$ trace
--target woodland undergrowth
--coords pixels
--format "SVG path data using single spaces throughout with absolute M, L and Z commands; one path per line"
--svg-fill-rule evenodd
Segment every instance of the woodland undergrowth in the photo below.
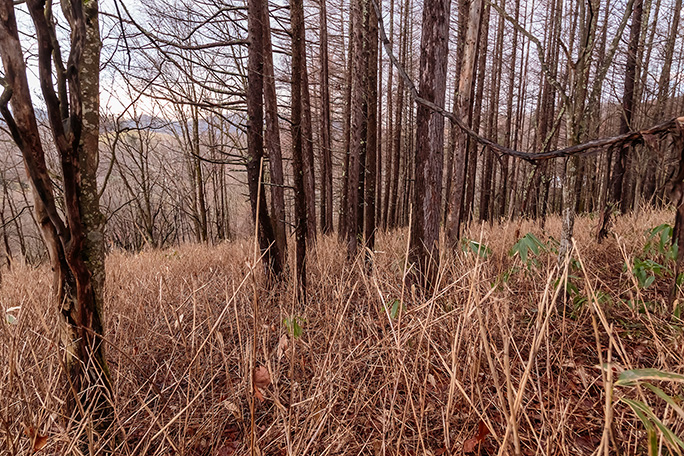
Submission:
M 684 436 L 684 418 L 681 414 L 684 383 L 656 378 L 646 385 L 617 381 L 624 372 L 652 369 L 671 374 L 684 374 L 683 308 L 671 300 L 674 264 L 668 236 L 673 211 L 644 211 L 617 219 L 610 238 L 598 245 L 592 237 L 596 221 L 588 216 L 577 219 L 574 256 L 558 270 L 556 249 L 561 220 L 551 217 L 542 230 L 538 222 L 518 221 L 469 227 L 458 254 L 443 253 L 439 288 L 427 296 L 406 283 L 407 229 L 379 235 L 371 273 L 365 269 L 363 257 L 350 265 L 336 237 L 322 237 L 309 253 L 307 306 L 295 302 L 292 283 L 267 284 L 260 264 L 255 264 L 253 239 L 236 240 L 213 246 L 193 245 L 138 253 L 110 252 L 107 263 L 105 343 L 114 385 L 114 422 L 110 431 L 116 455 L 398 455 L 501 454 L 546 455 L 679 453 L 675 438 Z M 17 263 L 3 271 L 0 292 L 0 455 L 63 454 L 82 451 L 74 443 L 90 430 L 88 424 L 62 415 L 64 393 L 55 310 L 50 299 L 51 276 L 46 266 L 33 267 Z M 642 403 L 667 430 L 651 425 L 633 410 Z M 104 454 L 103 436 L 89 436 L 91 454 Z

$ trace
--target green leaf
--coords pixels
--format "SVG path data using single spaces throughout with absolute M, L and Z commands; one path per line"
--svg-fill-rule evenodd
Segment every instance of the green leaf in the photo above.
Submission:
M 615 382 L 615 386 L 631 386 L 636 382 L 648 380 L 655 381 L 663 380 L 664 381 L 671 381 L 684 383 L 684 375 L 661 371 L 657 369 L 635 369 L 623 371 L 620 375 L 619 379 Z
M 491 249 L 485 245 L 475 241 L 471 240 L 466 240 L 468 246 L 472 252 L 478 254 L 481 258 L 486 259 L 491 252 Z
M 644 412 L 645 405 L 641 402 L 626 398 L 621 398 L 620 400 L 627 404 L 634 412 L 644 425 L 649 433 L 653 432 L 655 429 L 653 424 Z
M 7 314 L 6 316 L 6 320 L 9 324 L 13 324 L 12 325 L 17 323 L 17 318 L 10 314 Z
M 648 278 L 644 281 L 643 288 L 646 288 L 653 284 L 653 283 L 655 280 L 655 276 L 651 275 L 652 276 L 646 277 Z
M 684 419 L 684 410 L 676 403 L 674 399 L 659 388 L 651 384 L 646 382 L 644 386 L 649 389 L 666 402 Z
M 646 426 L 650 433 L 654 424 L 672 446 L 677 445 L 683 449 L 684 449 L 684 442 L 667 427 L 653 412 L 647 405 L 642 402 L 632 400 L 625 398 L 620 399 L 629 405 L 632 409 Z M 647 420 L 650 425 L 646 425 Z
M 394 319 L 398 316 L 400 305 L 400 300 L 396 299 L 393 302 L 392 307 L 390 313 L 391 318 Z

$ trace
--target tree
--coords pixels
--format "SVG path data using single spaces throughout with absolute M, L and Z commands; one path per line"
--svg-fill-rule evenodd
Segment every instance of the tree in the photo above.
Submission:
M 62 62 L 60 44 L 56 39 L 56 22 L 52 13 L 52 3 L 32 0 L 26 2 L 35 30 L 40 86 L 56 150 L 60 159 L 64 204 L 64 219 L 57 207 L 54 190 L 45 160 L 46 146 L 41 138 L 29 88 L 13 3 L 9 0 L 0 1 L 0 54 L 4 68 L 4 90 L 0 103 L 0 108 L 14 140 L 21 151 L 33 190 L 36 215 L 48 252 L 54 276 L 53 291 L 60 321 L 60 329 L 67 377 L 67 417 L 74 411 L 78 416 L 84 411 L 93 411 L 97 429 L 103 431 L 111 417 L 110 410 L 111 383 L 101 336 L 104 329 L 103 300 L 104 270 L 104 221 L 100 211 L 97 181 L 99 134 L 99 69 L 100 43 L 97 1 L 63 3 L 63 10 L 71 31 L 68 62 Z
M 262 1 L 262 13 L 261 17 L 263 37 L 264 92 L 266 133 L 265 140 L 268 151 L 271 182 L 271 206 L 273 225 L 275 232 L 276 243 L 284 263 L 287 256 L 287 241 L 285 223 L 284 180 L 280 139 L 280 131 L 278 117 L 278 111 L 273 60 L 270 23 L 268 11 L 268 1 Z
M 302 114 L 303 106 L 303 98 L 302 93 L 306 88 L 303 82 L 302 71 L 305 64 L 305 41 L 303 0 L 290 0 L 290 12 L 292 32 L 292 61 L 291 84 L 291 127 L 294 182 L 295 250 L 296 255 L 295 278 L 296 287 L 301 301 L 306 301 L 306 245 L 308 228 L 307 223 L 307 201 L 305 185 L 304 154 L 303 118 Z
M 429 286 L 435 286 L 439 263 L 439 230 L 441 218 L 442 178 L 444 138 L 444 117 L 426 106 L 418 105 L 416 117 L 416 136 L 420 139 L 416 142 L 415 169 L 415 185 L 411 233 L 411 261 L 416 264 L 420 275 L 419 279 Z M 423 9 L 420 68 L 419 96 L 443 108 L 445 102 L 450 0 L 426 0 Z
M 633 13 L 625 69 L 625 77 L 622 101 L 622 108 L 623 112 L 620 118 L 620 133 L 625 133 L 629 131 L 632 125 L 632 120 L 634 104 L 635 86 L 637 70 L 637 54 L 642 25 L 643 0 L 636 0 Z M 613 204 L 620 202 L 622 198 L 622 190 L 624 173 L 628 150 L 627 146 L 619 148 L 619 153 L 614 165 L 611 183 L 611 173 L 609 169 L 612 159 L 612 150 L 606 154 L 606 181 L 603 188 L 606 194 L 610 187 L 610 201 L 605 197 L 596 238 L 600 243 L 608 234 L 608 223 Z M 627 208 L 627 204 L 623 202 L 622 207 L 623 213 Z
M 362 172 L 366 145 L 367 123 L 367 92 L 366 88 L 368 68 L 367 24 L 370 12 L 368 0 L 354 0 L 352 8 L 353 51 L 350 57 L 353 61 L 352 68 L 351 123 L 349 165 L 349 173 L 347 183 L 347 196 L 346 221 L 345 226 L 348 258 L 353 259 L 356 255 L 360 235 L 363 231 L 363 224 L 358 222 L 363 221 L 363 211 L 359 209 L 363 199 L 362 182 L 363 176 Z
M 249 52 L 248 69 L 247 111 L 248 119 L 248 160 L 247 165 L 248 183 L 253 219 L 258 228 L 258 237 L 261 252 L 264 256 L 267 274 L 280 275 L 283 269 L 282 257 L 268 212 L 265 193 L 263 189 L 263 125 L 264 59 L 264 29 L 263 25 L 264 9 L 263 0 L 248 0 L 248 33 L 250 44 Z
M 320 117 L 321 183 L 321 230 L 323 234 L 329 234 L 333 229 L 332 149 L 331 144 L 331 125 L 328 52 L 328 40 L 326 0 L 320 0 L 320 6 L 319 18 L 320 24 L 320 102 L 321 106 Z
M 459 91 L 457 116 L 465 120 L 466 125 L 470 126 L 470 119 L 472 99 L 471 99 L 477 55 L 477 48 L 483 5 L 482 0 L 473 0 L 470 6 L 467 29 L 459 78 Z M 452 249 L 456 249 L 460 238 L 460 226 L 463 216 L 463 204 L 465 189 L 465 183 L 466 159 L 468 151 L 467 143 L 468 139 L 467 135 L 461 131 L 454 131 L 451 135 L 457 135 L 457 141 L 452 141 L 455 145 L 454 171 L 455 178 L 449 199 L 449 206 L 447 218 L 447 234 Z
M 366 152 L 364 186 L 364 229 L 365 247 L 367 252 L 373 252 L 375 245 L 376 221 L 376 212 L 378 156 L 379 147 L 378 132 L 382 130 L 378 117 L 378 17 L 374 8 L 370 5 L 369 10 L 367 46 L 368 50 L 368 71 L 366 87 L 367 113 Z M 370 266 L 370 255 L 366 260 Z

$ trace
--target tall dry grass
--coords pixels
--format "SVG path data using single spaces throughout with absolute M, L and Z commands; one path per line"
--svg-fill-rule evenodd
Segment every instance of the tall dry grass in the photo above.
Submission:
M 427 297 L 404 282 L 407 230 L 379 235 L 373 273 L 366 273 L 362 263 L 347 264 L 343 247 L 333 238 L 322 238 L 310 254 L 308 306 L 296 303 L 289 283 L 266 289 L 261 267 L 254 265 L 251 239 L 212 246 L 187 245 L 179 248 L 133 254 L 114 251 L 107 260 L 107 351 L 114 383 L 115 420 L 110 433 L 116 437 L 116 455 L 428 455 L 459 454 L 472 449 L 478 454 L 569 455 L 588 454 L 646 454 L 647 435 L 643 425 L 619 399 L 624 396 L 646 401 L 673 432 L 684 435 L 684 423 L 667 403 L 640 389 L 611 387 L 621 370 L 646 367 L 684 374 L 684 340 L 681 322 L 673 318 L 667 301 L 671 280 L 660 277 L 652 286 L 642 290 L 624 263 L 643 254 L 646 229 L 671 220 L 670 212 L 648 212 L 616 220 L 613 238 L 598 246 L 592 238 L 593 220 L 580 217 L 576 227 L 576 261 L 557 272 L 555 254 L 542 252 L 530 266 L 508 254 L 513 243 L 530 231 L 543 241 L 560 232 L 560 220 L 549 219 L 545 233 L 530 221 L 471 227 L 465 237 L 485 243 L 492 251 L 486 260 L 471 252 L 444 256 L 440 288 Z M 48 436 L 40 453 L 59 455 L 83 450 L 75 443 L 89 433 L 87 424 L 61 415 L 63 396 L 56 317 L 49 298 L 50 278 L 46 267 L 16 266 L 3 274 L 0 306 L 17 320 L 0 322 L 0 455 L 32 454 L 35 443 L 28 436 Z M 267 368 L 267 379 L 254 397 L 250 375 L 254 368 Z M 90 438 L 89 453 L 102 454 L 101 439 Z M 682 396 L 682 387 L 662 384 L 669 394 Z M 658 444 L 662 455 L 672 451 L 661 437 Z M 299 337 L 292 336 L 293 320 L 302 328 Z M 578 291 L 564 292 L 568 280 Z M 629 301 L 646 303 L 642 310 Z

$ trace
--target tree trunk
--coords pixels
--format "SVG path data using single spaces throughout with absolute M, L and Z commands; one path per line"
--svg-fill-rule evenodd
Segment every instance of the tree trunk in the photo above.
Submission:
M 284 263 L 287 256 L 287 236 L 285 224 L 286 218 L 284 196 L 284 179 L 280 138 L 280 130 L 278 118 L 277 100 L 273 62 L 273 56 L 268 5 L 268 1 L 262 1 L 262 11 L 260 17 L 262 22 L 263 42 L 264 95 L 266 132 L 265 137 L 266 146 L 268 151 L 271 186 L 270 190 L 272 223 L 275 234 L 277 248 Z
M 263 187 L 263 130 L 264 120 L 263 116 L 264 68 L 264 35 L 263 18 L 264 6 L 261 0 L 248 0 L 248 33 L 249 41 L 247 107 L 248 123 L 247 127 L 248 151 L 247 174 L 253 221 L 258 227 L 258 239 L 261 252 L 264 257 L 264 266 L 268 277 L 281 275 L 282 269 L 282 259 L 280 254 L 266 203 L 266 196 Z
M 351 125 L 352 107 L 351 103 L 352 91 L 352 79 L 354 60 L 353 56 L 354 48 L 354 22 L 353 15 L 350 19 L 348 53 L 346 75 L 344 123 L 343 132 L 343 147 L 345 156 L 344 161 L 343 179 L 342 188 L 342 196 L 339 207 L 338 234 L 338 239 L 347 241 L 347 210 L 349 203 L 349 179 L 350 165 L 351 143 Z
M 311 105 L 309 88 L 308 73 L 306 58 L 306 47 L 305 34 L 303 34 L 302 54 L 301 81 L 302 87 L 301 91 L 302 107 L 302 129 L 304 152 L 303 160 L 307 218 L 307 241 L 312 244 L 315 242 L 317 229 L 316 222 L 315 169 L 313 147 L 313 135 Z M 304 23 L 301 28 L 304 30 Z
M 367 90 L 367 120 L 366 151 L 364 188 L 365 194 L 365 217 L 364 233 L 366 253 L 366 266 L 372 266 L 372 253 L 375 247 L 376 217 L 376 194 L 378 155 L 379 146 L 378 137 L 379 130 L 378 113 L 378 22 L 378 18 L 373 6 L 369 4 L 367 45 L 368 49 L 367 56 L 368 69 L 366 86 Z
M 294 184 L 295 240 L 296 246 L 295 265 L 295 281 L 298 297 L 301 302 L 306 302 L 306 252 L 307 228 L 307 205 L 304 172 L 304 153 L 302 123 L 302 93 L 303 89 L 302 74 L 305 63 L 305 40 L 303 0 L 290 0 L 290 12 L 292 32 L 292 62 L 291 85 L 291 120 L 292 152 Z
M 101 338 L 104 329 L 103 308 L 104 263 L 103 234 L 104 221 L 100 212 L 96 179 L 99 131 L 99 59 L 101 44 L 99 36 L 98 5 L 96 0 L 84 4 L 76 2 L 63 5 L 70 28 L 81 33 L 71 33 L 71 47 L 78 50 L 71 62 L 75 71 L 66 73 L 52 37 L 55 33 L 49 4 L 34 0 L 26 1 L 35 28 L 38 52 L 38 74 L 55 146 L 61 160 L 65 222 L 58 213 L 35 114 L 32 104 L 12 0 L 0 1 L 0 51 L 5 71 L 5 90 L 0 100 L 0 109 L 14 140 L 21 151 L 33 190 L 36 214 L 49 254 L 54 276 L 53 292 L 59 312 L 69 386 L 66 390 L 67 417 L 73 413 L 82 418 L 81 411 L 91 412 L 95 428 L 100 433 L 106 430 L 111 420 L 111 382 Z M 58 93 L 54 90 L 53 74 L 57 76 Z
M 427 288 L 436 287 L 439 267 L 439 231 L 441 216 L 442 182 L 444 138 L 444 116 L 420 104 L 417 109 L 416 122 L 416 136 L 420 139 L 416 142 L 415 165 L 415 183 L 410 248 L 410 261 L 416 265 L 419 275 L 417 279 Z M 443 108 L 445 102 L 450 6 L 450 0 L 426 0 L 423 7 L 419 93 L 421 97 Z
M 346 238 L 348 258 L 353 259 L 357 252 L 358 236 L 362 229 L 359 225 L 360 212 L 359 207 L 361 162 L 365 148 L 366 120 L 366 80 L 368 65 L 366 39 L 366 28 L 369 3 L 365 0 L 353 0 L 352 9 L 353 47 L 354 51 L 350 58 L 354 60 L 352 74 L 351 134 L 348 185 L 348 201 L 346 213 L 347 218 L 346 227 L 347 234 Z
M 482 13 L 482 0 L 473 0 L 470 6 L 468 24 L 459 84 L 458 116 L 468 125 L 470 124 L 470 114 L 472 101 L 470 97 L 472 90 L 477 51 L 477 45 Z M 465 134 L 452 129 L 452 134 L 458 134 L 455 152 L 455 178 L 453 187 L 450 195 L 449 208 L 447 220 L 447 233 L 451 249 L 457 249 L 460 238 L 460 226 L 462 217 L 467 149 L 467 138 Z
M 320 60 L 320 94 L 321 112 L 320 119 L 321 159 L 321 230 L 323 234 L 327 234 L 333 231 L 333 219 L 332 178 L 331 122 L 329 82 L 327 17 L 326 0 L 320 0 L 320 50 L 319 54 Z

